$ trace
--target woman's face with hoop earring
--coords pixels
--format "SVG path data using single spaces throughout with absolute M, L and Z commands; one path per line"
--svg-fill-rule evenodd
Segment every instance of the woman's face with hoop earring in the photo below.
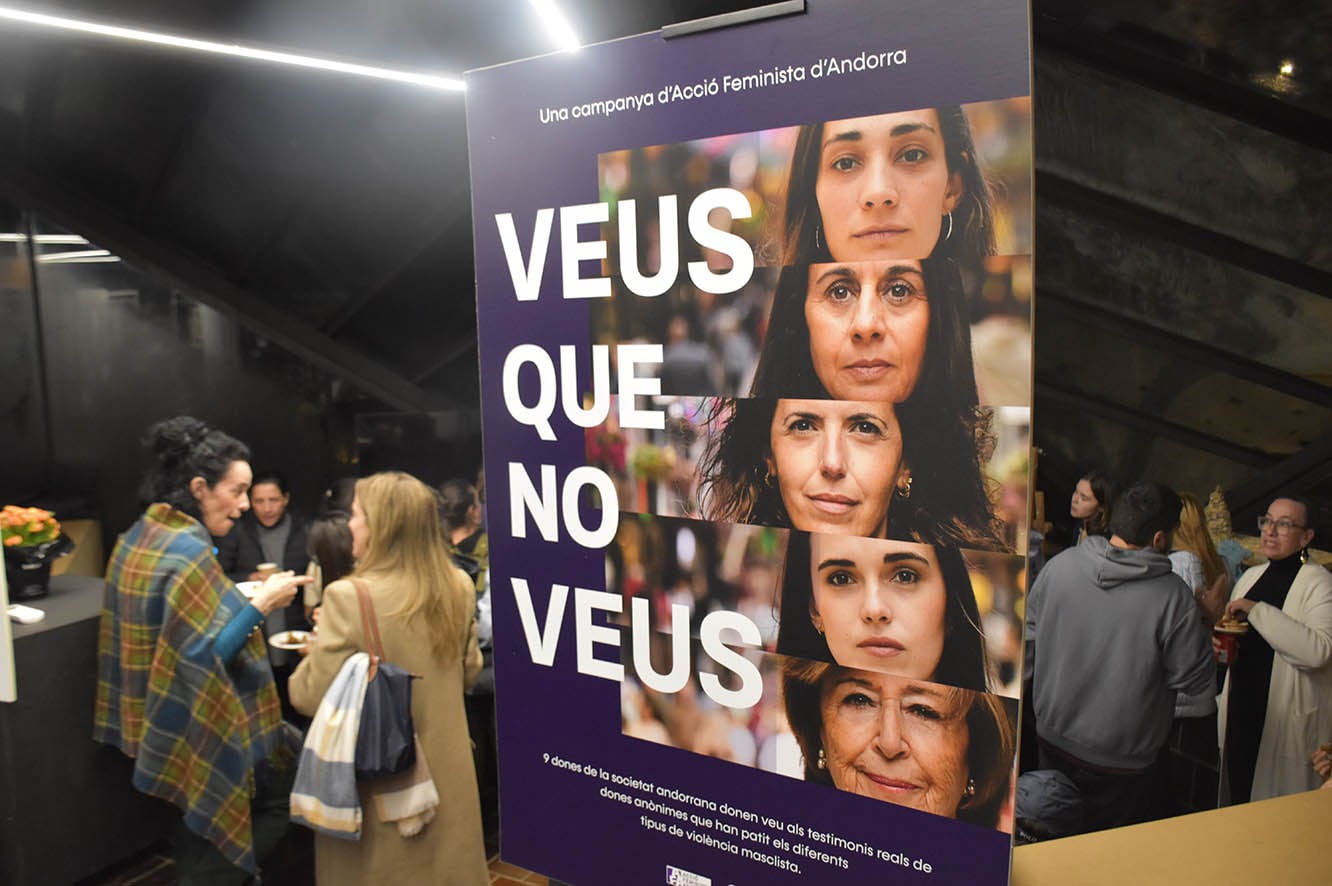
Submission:
M 859 261 L 926 258 L 931 254 L 944 227 L 944 216 L 955 209 L 963 193 L 962 175 L 948 171 L 945 145 L 937 112 L 932 108 L 824 123 L 815 190 L 824 241 L 834 261 Z
M 891 403 L 824 400 L 778 400 L 770 427 L 768 472 L 778 489 L 792 526 L 800 530 L 878 537 L 886 534 L 889 507 L 903 472 L 901 430 Z

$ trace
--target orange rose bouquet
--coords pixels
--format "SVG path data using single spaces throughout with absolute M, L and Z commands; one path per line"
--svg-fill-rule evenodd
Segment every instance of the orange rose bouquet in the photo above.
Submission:
M 7 505 L 0 512 L 0 538 L 5 548 L 34 546 L 55 540 L 60 537 L 61 527 L 51 512 L 38 508 Z
M 52 513 L 40 508 L 22 507 L 7 505 L 0 512 L 0 543 L 3 547 L 10 599 L 19 600 L 40 597 L 48 593 L 52 561 L 72 550 L 73 542 L 61 532 L 61 526 Z

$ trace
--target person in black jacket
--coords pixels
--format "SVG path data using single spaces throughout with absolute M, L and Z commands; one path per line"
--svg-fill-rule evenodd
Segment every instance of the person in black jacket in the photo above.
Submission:
M 305 574 L 308 568 L 307 535 L 310 522 L 289 509 L 290 496 L 285 479 L 275 471 L 257 472 L 249 491 L 250 506 L 225 537 L 214 539 L 218 549 L 217 558 L 226 574 L 235 582 L 262 580 L 265 576 L 258 571 L 259 564 L 274 563 L 279 571 L 290 570 L 299 575 Z M 273 610 L 265 619 L 264 630 L 266 638 L 288 629 L 309 630 L 302 600 L 299 596 L 284 609 Z M 269 648 L 269 653 L 285 718 L 301 724 L 302 720 L 290 705 L 287 693 L 286 679 L 296 664 L 297 654 Z
M 309 558 L 305 547 L 309 521 L 289 510 L 290 496 L 284 478 L 275 471 L 258 473 L 250 490 L 250 508 L 224 537 L 217 539 L 218 559 L 227 575 L 235 582 L 262 580 L 263 576 L 257 570 L 258 564 L 270 562 L 277 565 L 278 571 L 290 570 L 302 575 L 306 570 Z

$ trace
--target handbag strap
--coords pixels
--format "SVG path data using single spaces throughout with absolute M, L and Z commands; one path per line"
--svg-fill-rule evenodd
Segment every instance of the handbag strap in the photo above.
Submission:
M 370 664 L 367 679 L 373 679 L 377 671 L 377 665 L 385 657 L 374 611 L 373 602 L 363 580 L 354 578 L 351 580 L 357 592 L 358 599 L 364 635 L 369 648 Z

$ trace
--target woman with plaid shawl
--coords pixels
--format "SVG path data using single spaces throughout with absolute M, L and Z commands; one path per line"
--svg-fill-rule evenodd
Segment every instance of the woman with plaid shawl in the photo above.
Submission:
M 248 505 L 247 491 L 252 477 L 247 446 L 191 417 L 177 417 L 154 425 L 147 435 L 155 460 L 140 492 L 148 510 L 118 541 L 108 565 L 106 599 L 99 631 L 99 673 L 94 718 L 94 740 L 115 746 L 135 760 L 133 784 L 142 791 L 172 803 L 184 813 L 174 841 L 179 882 L 242 883 L 258 870 L 258 860 L 276 845 L 286 830 L 286 807 L 294 765 L 277 762 L 283 735 L 278 699 L 262 638 L 254 632 L 268 612 L 288 604 L 308 578 L 282 572 L 268 579 L 248 601 L 221 570 L 211 536 L 223 536 Z

